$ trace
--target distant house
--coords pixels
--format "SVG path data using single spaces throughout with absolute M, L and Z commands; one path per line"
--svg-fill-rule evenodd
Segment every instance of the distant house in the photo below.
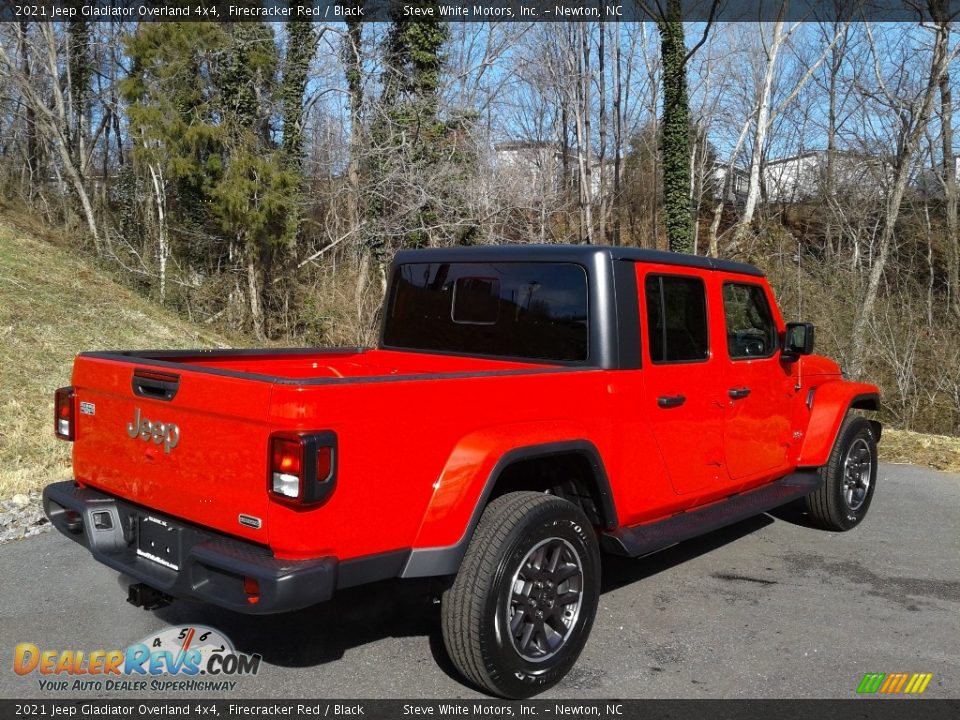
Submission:
M 565 165 L 572 188 L 580 185 L 580 170 L 578 154 L 568 151 L 565 164 L 563 151 L 559 143 L 544 141 L 511 141 L 495 145 L 495 162 L 498 181 L 507 185 L 505 189 L 520 193 L 519 197 L 529 197 L 531 193 L 537 193 L 543 198 L 559 195 L 564 187 L 564 169 Z M 598 158 L 592 154 L 590 158 L 591 169 L 590 196 L 595 199 L 599 197 L 601 182 L 601 168 Z M 614 163 L 608 159 L 603 166 L 607 182 L 612 185 Z
M 802 153 L 794 156 L 768 161 L 764 167 L 763 179 L 767 199 L 771 202 L 798 202 L 824 195 L 828 189 L 828 152 L 820 150 Z M 890 173 L 889 162 L 882 158 L 866 154 L 843 151 L 834 151 L 832 195 L 849 197 L 875 197 L 882 193 Z
M 715 198 L 724 193 L 724 201 L 736 204 L 744 201 L 747 195 L 749 183 L 749 174 L 746 169 L 734 165 L 732 169 L 732 178 L 728 184 L 728 175 L 731 171 L 729 162 L 714 161 L 706 174 L 706 180 L 710 194 Z

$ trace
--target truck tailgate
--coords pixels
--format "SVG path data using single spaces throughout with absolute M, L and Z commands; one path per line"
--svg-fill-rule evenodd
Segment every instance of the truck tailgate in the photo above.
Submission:
M 73 380 L 78 408 L 73 456 L 75 478 L 83 483 L 163 513 L 262 543 L 267 543 L 267 455 L 270 428 L 267 423 L 272 383 L 259 380 L 193 371 L 185 366 L 166 368 L 138 364 L 134 358 L 129 361 L 79 355 L 74 366 Z M 249 516 L 245 524 L 240 523 L 240 515 Z

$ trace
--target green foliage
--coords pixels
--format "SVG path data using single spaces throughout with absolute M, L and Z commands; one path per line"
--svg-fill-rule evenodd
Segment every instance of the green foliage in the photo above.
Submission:
M 258 135 L 258 140 L 265 145 L 271 143 L 269 121 L 273 94 L 277 88 L 277 75 L 279 56 L 271 27 L 262 23 L 239 22 L 229 25 L 227 49 L 223 56 L 219 77 L 219 97 L 225 125 L 231 133 L 252 131 Z
M 218 26 L 210 23 L 144 23 L 126 39 L 126 51 L 132 62 L 131 72 L 120 84 L 123 99 L 128 103 L 128 115 L 134 159 L 141 164 L 153 164 L 161 167 L 172 186 L 170 190 L 187 205 L 201 203 L 219 179 L 224 165 L 222 142 L 224 134 L 218 124 L 218 94 L 213 79 L 217 71 L 217 60 L 226 43 L 226 36 Z
M 286 23 L 287 44 L 282 83 L 279 91 L 283 115 L 283 137 L 282 144 L 286 160 L 290 167 L 299 170 L 302 166 L 304 154 L 303 141 L 303 104 L 310 64 L 313 57 L 316 38 L 311 22 L 298 22 Z
M 299 177 L 297 173 L 288 169 L 282 161 L 277 150 L 265 154 L 255 135 L 247 131 L 232 139 L 230 149 L 230 162 L 219 181 L 211 190 L 212 208 L 224 231 L 231 236 L 245 239 L 249 251 L 265 257 L 290 243 L 296 233 L 296 209 L 292 205 L 298 195 Z
M 91 43 L 89 22 L 72 20 L 68 24 L 68 60 L 75 127 L 77 133 L 83 133 L 90 101 L 93 64 L 91 58 Z M 76 165 L 81 168 L 83 163 L 79 162 L 78 154 L 80 150 L 78 139 L 73 137 L 72 142 Z
M 301 177 L 298 164 L 289 163 L 294 148 L 277 144 L 271 124 L 278 105 L 297 109 L 295 124 L 299 127 L 303 94 L 312 46 L 312 30 L 300 28 L 294 50 L 299 59 L 286 84 L 278 83 L 279 53 L 271 27 L 262 23 L 213 24 L 209 23 L 143 23 L 126 41 L 133 68 L 121 87 L 128 105 L 135 160 L 152 180 L 155 172 L 163 176 L 171 225 L 187 231 L 172 236 L 177 254 L 213 269 L 230 260 L 234 248 L 253 263 L 248 271 L 257 287 L 251 291 L 251 311 L 259 324 L 260 301 L 270 302 L 273 290 L 272 271 L 284 267 L 291 256 L 298 227 Z M 296 146 L 297 139 L 292 135 L 284 138 Z
M 439 87 L 440 73 L 445 59 L 440 50 L 449 38 L 449 29 L 439 18 L 438 3 L 434 0 L 428 0 L 420 5 L 434 9 L 431 17 L 414 21 L 402 14 L 399 5 L 391 10 L 393 20 L 384 45 L 387 66 L 384 79 L 384 99 L 388 105 L 403 104 L 404 100 L 412 100 L 414 104 L 427 104 L 427 110 L 436 110 L 436 94 Z
M 686 74 L 686 51 L 683 24 L 680 20 L 680 0 L 669 0 L 666 20 L 658 22 L 662 51 L 664 98 L 662 133 L 663 189 L 667 232 L 670 249 L 676 252 L 693 253 L 693 235 L 690 190 L 691 186 L 689 137 L 690 115 Z

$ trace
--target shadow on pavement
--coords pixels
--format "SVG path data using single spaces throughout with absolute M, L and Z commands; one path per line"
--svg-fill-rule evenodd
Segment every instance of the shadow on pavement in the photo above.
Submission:
M 157 612 L 158 617 L 171 625 L 205 624 L 223 631 L 241 652 L 260 654 L 267 663 L 282 667 L 310 667 L 340 660 L 348 650 L 389 637 L 427 637 L 433 657 L 444 673 L 463 683 L 447 656 L 440 628 L 440 606 L 438 600 L 444 588 L 443 581 L 434 579 L 386 580 L 385 581 L 339 591 L 331 601 L 295 612 L 268 616 L 249 616 L 198 603 L 179 601 Z M 606 593 L 655 575 L 735 541 L 773 523 L 768 515 L 760 515 L 639 559 L 603 555 L 602 592 Z

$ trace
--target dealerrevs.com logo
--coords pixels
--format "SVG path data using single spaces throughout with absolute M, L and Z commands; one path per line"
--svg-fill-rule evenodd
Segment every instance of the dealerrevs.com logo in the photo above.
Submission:
M 123 650 L 69 650 L 43 649 L 32 643 L 20 643 L 15 647 L 13 669 L 19 676 L 38 674 L 39 689 L 43 691 L 113 691 L 130 692 L 157 691 L 232 691 L 238 682 L 234 678 L 258 674 L 261 656 L 237 652 L 231 642 L 221 631 L 205 626 L 194 626 L 171 628 L 147 637 Z

